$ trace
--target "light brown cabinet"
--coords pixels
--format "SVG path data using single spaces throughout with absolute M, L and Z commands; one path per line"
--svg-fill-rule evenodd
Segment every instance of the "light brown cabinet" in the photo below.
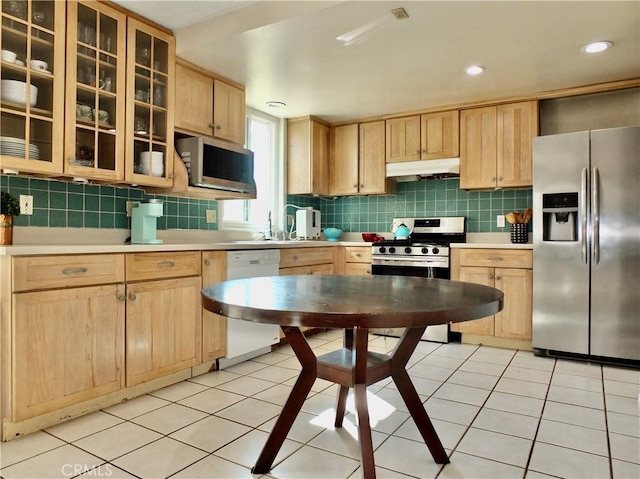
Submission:
M 76 177 L 116 182 L 124 180 L 125 122 L 125 102 L 119 100 L 125 95 L 126 65 L 126 46 L 127 20 L 124 14 L 100 3 L 94 2 L 69 2 L 67 6 L 67 45 L 66 80 L 67 84 L 66 107 L 64 169 L 66 174 Z
M 344 274 L 351 275 L 371 275 L 371 260 L 372 250 L 370 246 L 344 246 Z
M 317 248 L 285 248 L 280 250 L 280 266 L 279 275 L 296 274 L 333 274 L 334 270 L 334 247 L 319 247 Z
M 245 90 L 215 78 L 214 83 L 213 124 L 213 133 L 214 137 L 224 139 L 241 145 L 245 145 L 245 125 L 246 121 L 245 104 Z
M 425 160 L 451 158 L 455 158 L 459 156 L 459 110 L 452 110 L 454 111 L 439 112 L 421 115 L 421 159 Z
M 138 253 L 126 255 L 127 299 L 126 328 L 126 383 L 128 387 L 163 376 L 200 363 L 201 353 L 202 312 L 200 294 L 202 283 L 199 252 L 173 252 L 169 253 Z
M 3 82 L 2 98 L 0 102 L 0 130 L 4 139 L 0 152 L 0 162 L 3 169 L 29 173 L 59 174 L 63 172 L 63 147 L 65 82 L 64 78 L 65 60 L 65 2 L 3 1 L 1 5 L 1 25 L 0 48 L 16 54 L 15 61 L 0 60 L 0 78 Z M 32 67 L 31 61 L 46 62 L 46 68 L 43 63 L 37 64 L 43 69 Z
M 460 115 L 460 187 L 465 189 L 532 187 L 532 142 L 534 137 L 538 135 L 538 105 L 535 101 L 463 110 Z
M 175 128 L 182 132 L 224 139 L 241 145 L 245 144 L 245 93 L 244 88 L 216 78 L 213 74 L 183 60 L 177 58 L 176 67 L 176 101 Z
M 12 331 L 14 344 L 11 374 L 14 378 L 11 399 L 13 421 L 19 421 L 43 414 L 118 390 L 123 386 L 125 305 L 124 298 L 124 255 L 81 255 L 64 257 L 24 257 L 14 259 Z
M 451 110 L 386 120 L 386 162 L 389 163 L 450 158 L 456 158 L 459 153 L 459 110 Z
M 419 114 L 414 116 L 398 118 L 386 120 L 386 163 L 413 161 L 420 160 L 421 156 L 420 134 L 421 122 Z
M 329 144 L 329 125 L 320 120 L 312 117 L 305 117 L 287 120 L 287 194 L 306 194 L 329 195 L 329 160 L 328 156 Z
M 226 317 L 215 314 L 207 310 L 203 309 L 202 314 L 202 362 L 211 361 L 225 356 L 226 352 L 226 328 L 227 326 Z M 226 280 L 227 262 L 227 251 L 202 251 L 202 281 L 203 287 Z
M 532 250 L 502 249 L 463 249 L 456 248 L 452 250 L 451 263 L 451 279 L 487 285 L 501 290 L 504 294 L 504 307 L 502 311 L 494 316 L 471 321 L 452 324 L 452 331 L 504 338 L 523 340 L 531 340 L 532 300 Z
M 395 182 L 386 179 L 385 147 L 385 125 L 384 121 L 339 126 L 331 129 L 331 164 L 330 173 L 331 195 L 378 194 L 391 193 L 395 191 Z
M 127 21 L 126 130 L 126 143 L 125 180 L 130 183 L 159 187 L 170 187 L 173 183 L 174 98 L 175 62 L 175 38 L 171 34 L 129 17 Z

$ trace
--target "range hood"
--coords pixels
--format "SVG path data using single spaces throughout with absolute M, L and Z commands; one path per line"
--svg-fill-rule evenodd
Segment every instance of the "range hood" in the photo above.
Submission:
M 398 181 L 415 181 L 428 178 L 435 178 L 458 177 L 460 169 L 460 158 L 451 158 L 449 159 L 424 160 L 408 162 L 386 163 L 386 178 L 393 178 Z

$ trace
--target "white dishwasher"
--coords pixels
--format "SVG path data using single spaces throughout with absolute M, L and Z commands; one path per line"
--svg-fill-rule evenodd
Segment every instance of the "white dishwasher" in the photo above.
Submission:
M 278 325 L 263 324 L 242 320 L 227 318 L 227 352 L 225 357 L 218 360 L 218 368 L 221 369 L 270 352 L 272 345 L 278 343 L 280 339 Z M 275 276 L 279 274 L 280 251 L 276 249 L 269 249 L 265 250 L 254 250 L 232 251 L 227 252 L 227 280 L 268 276 Z

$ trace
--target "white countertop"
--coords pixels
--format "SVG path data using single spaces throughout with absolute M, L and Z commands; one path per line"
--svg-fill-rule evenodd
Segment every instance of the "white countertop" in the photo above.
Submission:
M 159 230 L 158 235 L 163 241 L 161 245 L 123 244 L 129 230 L 109 230 L 78 228 L 22 228 L 14 229 L 14 244 L 10 246 L 0 246 L 0 256 L 12 256 L 70 254 L 122 253 L 203 250 L 237 250 L 310 247 L 345 246 L 360 246 L 369 247 L 372 243 L 362 241 L 360 233 L 345 233 L 343 237 L 344 241 L 332 242 L 323 240 L 278 241 L 252 240 L 251 233 L 240 233 L 212 231 Z M 467 243 L 452 244 L 451 248 L 485 248 L 532 249 L 532 244 L 513 244 L 508 233 L 467 233 Z
M 513 243 L 468 243 L 453 243 L 449 246 L 452 248 L 475 248 L 479 249 L 483 248 L 494 249 L 532 249 L 534 244 L 528 243 L 521 244 Z

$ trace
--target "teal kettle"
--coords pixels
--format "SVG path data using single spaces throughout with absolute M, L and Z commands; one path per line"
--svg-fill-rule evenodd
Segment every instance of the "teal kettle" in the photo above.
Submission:
M 398 225 L 395 231 L 395 239 L 408 239 L 410 235 L 410 229 L 403 223 L 399 225 Z

